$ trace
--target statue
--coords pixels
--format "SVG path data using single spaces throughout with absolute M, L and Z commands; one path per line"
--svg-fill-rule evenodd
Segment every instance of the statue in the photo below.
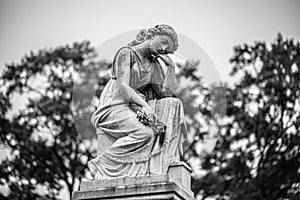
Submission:
M 183 107 L 181 101 L 175 97 L 174 91 L 175 83 L 175 65 L 167 54 L 171 54 L 177 50 L 178 46 L 177 34 L 171 26 L 162 24 L 153 27 L 146 30 L 141 30 L 134 41 L 130 43 L 126 47 L 122 47 L 116 54 L 112 64 L 112 77 L 102 91 L 96 111 L 92 114 L 91 121 L 98 134 L 102 134 L 114 138 L 114 142 L 102 153 L 95 158 L 88 162 L 88 166 L 95 179 L 108 179 L 120 177 L 132 177 L 167 173 L 168 167 L 172 164 L 180 162 L 183 152 L 183 144 L 187 137 Z

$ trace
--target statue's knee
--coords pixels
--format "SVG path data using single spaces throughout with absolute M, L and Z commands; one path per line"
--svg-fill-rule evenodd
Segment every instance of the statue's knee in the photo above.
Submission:
M 148 127 L 145 127 L 143 131 L 144 134 L 143 135 L 144 138 L 147 139 L 154 137 L 154 130 L 153 132 L 152 128 Z
M 168 100 L 169 101 L 173 104 L 180 104 L 181 106 L 182 102 L 180 99 L 173 97 L 169 97 L 167 98 Z

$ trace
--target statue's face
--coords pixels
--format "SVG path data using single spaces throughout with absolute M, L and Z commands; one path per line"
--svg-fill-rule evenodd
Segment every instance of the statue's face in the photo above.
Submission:
M 164 54 L 173 53 L 174 51 L 174 44 L 170 37 L 169 37 L 165 35 L 155 35 L 149 42 L 149 46 L 151 53 L 155 55 L 160 54 Z

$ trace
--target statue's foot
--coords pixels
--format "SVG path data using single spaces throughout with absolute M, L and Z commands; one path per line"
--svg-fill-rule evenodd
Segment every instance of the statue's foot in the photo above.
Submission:
M 88 167 L 90 171 L 91 175 L 93 178 L 93 180 L 103 180 L 105 179 L 100 173 L 96 167 L 94 162 L 93 161 L 89 161 L 88 163 Z
M 88 167 L 92 177 L 94 178 L 92 179 L 95 179 L 96 173 L 96 168 L 93 162 L 91 161 L 88 162 Z

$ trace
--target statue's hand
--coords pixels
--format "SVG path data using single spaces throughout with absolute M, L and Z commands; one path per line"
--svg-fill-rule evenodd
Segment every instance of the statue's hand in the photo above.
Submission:
M 157 118 L 156 117 L 156 115 L 152 108 L 148 105 L 147 106 L 143 106 L 142 109 L 147 115 L 153 119 Z
M 156 120 L 156 116 L 152 109 L 149 105 L 142 107 L 141 109 L 137 110 L 137 116 L 138 120 L 144 124 L 144 125 L 149 126 L 149 125 L 153 125 L 153 124 Z
M 156 57 L 158 57 L 164 62 L 167 67 L 175 67 L 175 66 L 173 62 L 170 57 L 166 54 L 160 54 Z

